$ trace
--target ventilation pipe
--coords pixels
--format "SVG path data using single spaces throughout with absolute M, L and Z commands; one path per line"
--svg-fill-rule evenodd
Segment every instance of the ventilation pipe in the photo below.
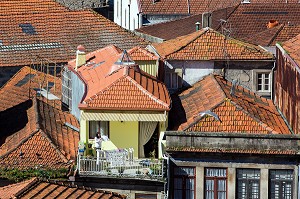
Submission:
M 81 45 L 80 44 L 77 48 L 76 57 L 76 64 L 75 68 L 76 72 L 78 68 L 79 67 L 83 65 L 86 64 L 86 57 L 85 48 Z
M 197 22 L 195 23 L 196 27 L 196 31 L 199 31 L 200 29 L 200 24 L 202 23 L 199 22 Z

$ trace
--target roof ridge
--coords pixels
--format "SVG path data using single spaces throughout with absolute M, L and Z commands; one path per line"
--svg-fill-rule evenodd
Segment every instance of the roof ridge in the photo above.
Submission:
M 131 82 L 141 91 L 148 96 L 153 100 L 159 104 L 168 108 L 169 110 L 169 105 L 161 100 L 155 96 L 142 86 L 138 83 L 131 77 L 129 75 L 124 78 L 128 79 Z
M 273 36 L 268 44 L 268 46 L 271 45 L 271 44 L 275 39 L 278 35 L 283 29 L 285 26 L 284 24 L 280 24 L 278 29 L 275 33 L 274 36 Z
M 31 67 L 28 66 L 24 66 L 20 68 L 9 80 L 2 85 L 2 87 L 0 87 L 0 92 L 9 82 L 13 81 L 16 76 L 22 71 Z
M 30 179 L 28 184 L 20 190 L 18 191 L 14 194 L 13 193 L 14 197 L 16 197 L 17 198 L 27 192 L 33 188 L 32 186 L 36 184 L 39 184 L 40 183 L 38 178 L 37 177 L 33 177 L 35 178 Z

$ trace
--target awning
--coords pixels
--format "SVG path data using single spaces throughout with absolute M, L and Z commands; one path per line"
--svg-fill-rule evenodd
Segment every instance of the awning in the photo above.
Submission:
M 167 119 L 167 115 L 163 113 L 150 113 L 146 114 L 140 113 L 99 113 L 85 112 L 81 112 L 81 120 L 94 121 L 166 121 Z

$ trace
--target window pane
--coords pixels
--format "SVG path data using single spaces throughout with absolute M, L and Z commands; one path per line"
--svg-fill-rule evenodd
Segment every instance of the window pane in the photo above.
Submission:
M 237 198 L 240 199 L 258 199 L 259 197 L 259 192 L 260 186 L 259 182 L 260 176 L 260 170 L 258 169 L 238 169 L 237 172 Z
M 292 195 L 293 189 L 292 190 L 293 178 L 293 170 L 270 170 L 270 176 L 269 178 L 271 182 L 269 183 L 271 184 L 270 193 L 271 198 L 278 199 L 282 198 L 287 199 L 292 199 Z
M 226 199 L 226 188 L 227 178 L 227 169 L 219 168 L 205 168 L 205 198 L 208 199 Z

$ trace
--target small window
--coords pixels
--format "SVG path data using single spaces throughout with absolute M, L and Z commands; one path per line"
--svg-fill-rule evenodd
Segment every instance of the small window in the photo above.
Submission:
M 269 173 L 269 183 L 270 187 L 269 192 L 269 198 L 276 199 L 292 199 L 293 187 L 293 170 L 270 170 Z
M 237 199 L 259 199 L 260 195 L 260 170 L 258 169 L 238 169 L 237 172 Z
M 105 136 L 109 137 L 109 122 L 107 121 L 89 121 L 89 137 L 90 139 L 94 139 L 95 137 L 97 132 L 100 132 L 101 136 L 105 135 Z
M 165 73 L 165 83 L 167 87 L 167 88 L 171 89 L 174 89 L 181 88 L 182 84 L 182 72 L 178 72 L 168 71 Z
M 270 77 L 270 73 L 257 73 L 257 91 L 262 92 L 270 92 L 271 90 L 271 84 Z
M 206 168 L 205 171 L 205 199 L 211 199 L 215 198 L 220 199 L 226 199 L 227 195 L 227 169 L 221 168 Z
M 33 28 L 32 24 L 28 23 L 23 23 L 25 24 L 19 24 L 19 27 L 22 28 L 22 32 L 27 34 L 32 35 L 37 34 L 34 27 Z
M 173 183 L 174 187 L 173 198 L 176 199 L 183 199 L 181 198 L 190 199 L 195 199 L 195 168 L 193 167 L 175 167 L 174 170 L 174 179 Z

